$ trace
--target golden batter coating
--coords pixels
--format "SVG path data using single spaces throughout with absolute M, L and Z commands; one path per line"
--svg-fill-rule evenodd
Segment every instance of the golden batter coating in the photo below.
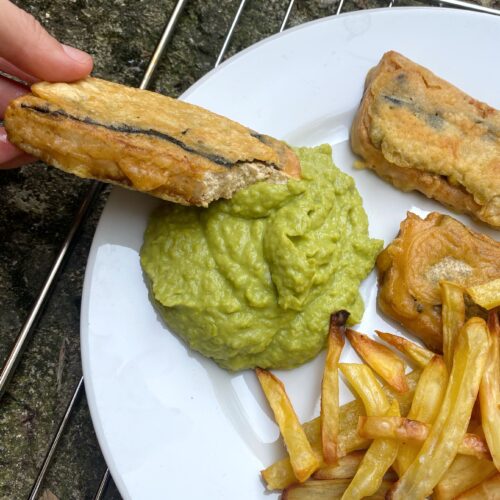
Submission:
M 481 284 L 500 277 L 500 243 L 484 235 L 472 231 L 452 217 L 434 212 L 423 219 L 409 212 L 406 219 L 401 223 L 398 237 L 380 253 L 376 263 L 379 281 L 378 304 L 381 310 L 424 341 L 433 350 L 439 353 L 442 349 L 441 300 L 439 280 L 448 280 L 468 286 Z
M 9 105 L 5 115 L 5 125 L 10 141 L 26 152 L 43 159 L 47 163 L 79 176 L 116 184 L 179 203 L 205 206 L 212 201 L 221 197 L 228 198 L 238 189 L 260 180 L 269 179 L 276 182 L 284 182 L 289 176 L 300 177 L 300 165 L 294 152 L 283 142 L 255 132 L 235 122 L 197 106 L 152 92 L 136 89 L 90 77 L 75 83 L 38 83 L 32 86 L 32 94 L 18 98 Z
M 351 144 L 354 151 L 364 159 L 363 164 L 403 191 L 417 190 L 454 210 L 472 215 L 495 228 L 500 228 L 500 112 L 489 106 L 474 99 L 424 68 L 395 52 L 387 52 L 379 64 L 368 73 L 363 99 L 352 126 L 351 135 Z

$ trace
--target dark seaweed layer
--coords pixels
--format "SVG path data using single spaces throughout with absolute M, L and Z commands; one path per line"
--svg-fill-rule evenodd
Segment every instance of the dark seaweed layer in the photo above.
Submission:
M 89 117 L 81 118 L 69 114 L 62 110 L 51 110 L 47 107 L 33 106 L 21 103 L 21 107 L 36 112 L 65 118 L 79 122 L 91 125 L 105 128 L 112 131 L 130 134 L 138 134 L 152 136 L 169 142 L 181 148 L 187 152 L 201 156 L 219 165 L 230 168 L 236 165 L 220 155 L 211 154 L 197 150 L 186 144 L 180 140 L 167 134 L 151 129 L 143 129 L 131 127 L 125 124 L 113 125 L 109 125 L 98 122 Z M 250 134 L 261 141 L 261 136 L 258 134 Z
M 411 97 L 407 100 L 403 98 L 390 95 L 382 94 L 382 97 L 393 105 L 397 107 L 405 107 L 411 112 L 415 115 L 421 118 L 431 127 L 437 130 L 444 128 L 445 121 L 439 113 L 439 112 L 430 113 L 425 110 L 414 102 Z

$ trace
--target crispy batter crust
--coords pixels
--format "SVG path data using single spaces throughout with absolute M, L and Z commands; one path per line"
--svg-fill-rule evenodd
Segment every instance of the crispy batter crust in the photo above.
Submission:
M 387 52 L 378 65 L 367 76 L 363 99 L 352 126 L 351 143 L 353 150 L 363 158 L 365 165 L 400 189 L 406 191 L 417 190 L 457 211 L 470 214 L 496 228 L 500 228 L 500 113 L 493 108 L 474 99 L 424 68 L 395 52 Z
M 37 83 L 32 88 L 32 94 L 18 98 L 9 105 L 5 117 L 5 124 L 10 141 L 25 151 L 43 159 L 47 163 L 82 177 L 95 179 L 120 185 L 184 204 L 205 205 L 217 198 L 231 196 L 235 190 L 257 181 L 267 179 L 284 182 L 288 176 L 300 177 L 300 167 L 297 157 L 285 143 L 253 131 L 237 123 L 202 108 L 155 93 L 131 88 L 94 78 L 89 78 L 75 83 Z
M 423 219 L 412 213 L 408 213 L 407 218 L 400 224 L 400 231 L 396 239 L 380 253 L 376 263 L 379 281 L 378 304 L 381 310 L 420 338 L 433 350 L 438 352 L 442 350 L 441 299 L 439 281 L 443 279 L 456 282 L 468 286 L 484 283 L 500 277 L 500 243 L 484 235 L 472 231 L 456 220 L 448 216 L 433 212 Z

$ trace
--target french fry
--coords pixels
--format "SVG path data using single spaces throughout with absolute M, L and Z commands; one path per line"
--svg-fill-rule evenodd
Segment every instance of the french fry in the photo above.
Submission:
M 445 473 L 440 481 L 434 489 L 432 497 L 436 500 L 451 500 L 461 493 L 475 486 L 495 474 L 496 469 L 492 462 L 488 460 L 479 460 L 475 457 L 463 455 L 458 455 Z
M 384 475 L 395 460 L 399 444 L 396 440 L 388 439 L 376 439 L 371 444 L 364 456 L 354 477 L 343 495 L 341 500 L 356 500 L 374 494 L 382 483 Z M 395 399 L 390 403 L 370 368 L 366 365 L 354 364 L 339 364 L 340 369 L 364 404 L 367 415 L 384 414 L 388 416 L 400 416 L 399 405 Z
M 320 463 L 312 449 L 310 444 L 287 395 L 284 387 L 281 381 L 268 371 L 257 368 L 256 373 L 265 395 L 272 409 L 287 449 L 294 474 L 299 482 L 303 482 L 308 479 L 313 472 L 318 468 Z
M 496 500 L 500 499 L 500 474 L 497 474 L 492 477 L 483 481 L 483 482 L 471 489 L 466 491 L 458 496 L 456 500 Z
M 367 415 L 370 416 L 384 415 L 389 410 L 390 404 L 387 398 L 373 372 L 367 365 L 356 363 L 340 363 L 339 367 L 341 371 L 353 388 L 355 392 L 363 402 Z
M 422 421 L 426 423 L 433 423 L 438 414 L 440 406 L 445 394 L 448 381 L 448 372 L 442 356 L 436 355 L 423 370 L 420 378 L 416 387 L 414 397 L 408 414 L 408 418 Z
M 342 496 L 342 500 L 360 500 L 377 492 L 381 485 L 384 476 L 393 463 L 397 455 L 399 444 L 397 440 L 391 439 L 381 438 L 374 440 L 366 452 L 356 473 L 348 487 Z M 389 418 L 393 416 L 398 416 L 400 412 L 398 402 L 393 400 L 386 414 Z
M 491 460 L 491 454 L 488 445 L 486 441 L 483 437 L 473 433 L 466 433 L 461 444 L 459 445 L 458 452 L 459 454 L 473 456 L 479 459 L 486 459 Z
M 479 305 L 485 309 L 490 310 L 500 306 L 500 278 L 480 285 L 467 288 L 466 291 L 468 293 L 475 303 Z
M 436 354 L 428 349 L 421 346 L 403 337 L 396 335 L 375 330 L 375 331 L 380 338 L 404 354 L 416 364 L 423 369 Z
M 340 457 L 336 465 L 323 467 L 317 470 L 312 476 L 313 479 L 329 480 L 332 479 L 348 479 L 353 478 L 358 468 L 365 453 L 364 450 L 359 450 L 350 453 L 344 457 Z M 384 476 L 384 480 L 395 482 L 394 481 L 398 479 L 396 474 L 391 468 Z
M 283 493 L 282 500 L 337 500 L 341 498 L 350 481 L 349 479 L 335 479 L 333 480 L 311 480 L 299 485 L 293 485 L 287 488 Z M 383 481 L 378 491 L 366 499 L 373 500 L 383 500 L 387 491 L 393 483 L 387 481 Z
M 446 281 L 441 281 L 440 283 L 442 302 L 442 322 L 443 344 L 443 356 L 449 371 L 451 371 L 451 367 L 456 337 L 463 326 L 465 322 L 465 312 L 464 291 L 462 287 L 456 284 Z
M 327 480 L 336 479 L 350 479 L 354 476 L 364 455 L 364 451 L 355 451 L 343 457 L 340 457 L 335 465 L 322 467 L 314 473 L 312 477 L 315 479 Z
M 405 442 L 410 441 L 417 442 L 423 442 L 427 437 L 429 433 L 429 426 L 422 422 L 398 416 L 389 417 L 361 416 L 358 422 L 358 433 L 363 437 L 369 439 L 390 438 Z
M 423 443 L 430 433 L 431 425 L 427 424 L 423 422 L 402 417 L 392 417 L 360 416 L 358 423 L 358 432 L 363 438 L 372 439 L 389 438 L 404 442 L 417 443 Z M 471 455 L 478 458 L 487 459 L 491 458 L 488 447 L 485 440 L 476 434 L 466 433 L 458 449 L 458 453 L 466 455 Z
M 436 355 L 431 359 L 423 370 L 417 385 L 411 407 L 408 413 L 408 418 L 421 421 L 429 424 L 433 423 L 437 415 L 445 393 L 448 381 L 448 372 L 444 361 L 441 356 Z M 421 447 L 421 443 L 415 443 L 405 442 L 400 445 L 394 467 L 400 477 L 404 473 L 415 458 Z
M 339 395 L 338 364 L 341 352 L 344 345 L 344 338 L 345 326 L 349 313 L 343 310 L 331 315 L 330 320 L 328 340 L 328 346 L 321 387 L 321 422 L 322 444 L 323 455 L 325 464 L 330 465 L 335 464 L 338 459 L 339 410 Z
M 339 457 L 342 457 L 356 450 L 366 449 L 369 445 L 369 441 L 359 436 L 356 428 L 358 416 L 364 413 L 364 407 L 361 401 L 355 400 L 340 407 L 339 416 L 339 426 L 340 430 L 338 438 L 338 445 Z M 321 418 L 317 417 L 309 421 L 304 423 L 303 427 L 307 437 L 313 448 L 316 451 L 322 456 Z M 326 465 L 321 457 L 322 466 Z
M 396 391 L 382 381 L 382 388 L 384 392 L 391 402 L 395 398 L 400 406 L 401 415 L 406 416 L 410 409 L 414 395 L 415 390 L 421 373 L 421 369 L 416 369 L 406 375 L 406 382 L 409 388 L 408 391 L 403 393 Z
M 355 400 L 340 407 L 340 431 L 338 444 L 339 450 L 343 455 L 355 450 L 367 448 L 369 445 L 369 440 L 362 438 L 357 434 L 356 428 L 358 416 L 364 413 L 363 405 L 360 401 Z M 290 462 L 290 458 L 286 457 L 274 463 L 261 472 L 263 478 L 269 490 L 283 489 L 296 482 L 295 476 Z M 321 442 L 321 423 L 320 416 L 303 424 L 304 431 L 312 447 L 313 451 L 320 462 L 320 467 L 324 467 Z
M 368 448 L 370 441 L 359 436 L 357 432 L 358 417 L 365 414 L 363 403 L 357 399 L 340 407 L 340 429 L 338 445 L 339 455 L 343 456 L 353 451 Z M 261 472 L 269 490 L 283 489 L 297 481 L 288 456 L 272 464 Z M 409 411 L 415 388 L 420 376 L 420 370 L 415 370 L 407 375 L 407 381 L 410 391 L 403 393 L 394 392 L 389 386 L 382 384 L 382 389 L 389 399 L 396 399 L 400 406 L 401 412 L 404 416 Z M 303 424 L 303 428 L 317 458 L 322 458 L 321 441 L 321 432 L 320 417 L 315 418 Z
M 401 500 L 411 498 L 424 498 L 430 494 L 453 461 L 467 429 L 474 403 L 477 396 L 489 349 L 489 336 L 486 323 L 481 318 L 471 318 L 464 326 L 457 339 L 452 366 L 452 370 L 445 396 L 438 415 L 427 438 L 417 456 L 404 474 L 390 491 L 387 498 L 391 500 Z
M 395 353 L 385 346 L 358 332 L 351 329 L 347 329 L 346 334 L 351 344 L 361 358 L 382 378 L 392 387 L 399 392 L 406 392 L 408 388 L 405 375 L 405 367 L 404 363 Z
M 488 322 L 488 326 L 490 333 L 490 348 L 486 365 L 481 382 L 479 392 L 479 397 L 482 420 L 482 427 L 496 468 L 500 471 L 500 362 L 500 308 L 489 312 Z

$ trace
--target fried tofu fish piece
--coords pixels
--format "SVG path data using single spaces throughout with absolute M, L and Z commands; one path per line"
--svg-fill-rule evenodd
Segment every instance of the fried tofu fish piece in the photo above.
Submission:
M 32 93 L 12 101 L 5 112 L 5 125 L 9 140 L 21 149 L 58 168 L 84 178 L 90 178 L 145 192 L 154 196 L 182 204 L 204 206 L 219 198 L 229 198 L 237 190 L 258 181 L 268 179 L 275 182 L 285 182 L 289 176 L 300 177 L 300 164 L 293 150 L 283 142 L 249 129 L 229 119 L 197 106 L 156 93 L 132 88 L 95 78 L 90 77 L 74 83 L 38 83 L 32 86 Z
M 427 69 L 393 51 L 385 54 L 378 65 L 369 71 L 366 79 L 364 94 L 351 129 L 351 144 L 353 151 L 363 159 L 360 165 L 372 169 L 381 177 L 403 191 L 416 190 L 456 211 L 471 215 L 495 228 L 500 228 L 500 112 L 484 103 L 477 101 L 449 83 L 439 78 Z
M 429 348 L 436 352 L 442 352 L 442 336 L 440 280 L 452 281 L 465 286 L 484 283 L 500 277 L 500 243 L 484 235 L 472 231 L 452 217 L 432 212 L 424 220 L 409 211 L 406 219 L 401 222 L 399 235 L 379 255 L 376 263 L 379 284 L 378 304 L 383 313 L 400 323 L 411 332 L 422 339 Z

